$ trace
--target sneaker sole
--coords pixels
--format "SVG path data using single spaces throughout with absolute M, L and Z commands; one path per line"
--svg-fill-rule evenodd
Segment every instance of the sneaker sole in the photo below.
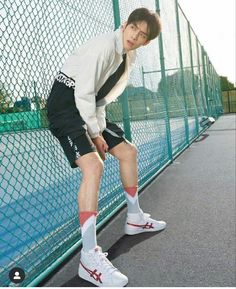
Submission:
M 150 228 L 152 229 L 141 229 L 143 228 L 137 229 L 129 228 L 125 227 L 125 234 L 130 235 L 134 235 L 142 233 L 151 232 L 155 232 L 164 230 L 166 228 L 166 224 L 165 226 L 160 228 L 154 229 Z

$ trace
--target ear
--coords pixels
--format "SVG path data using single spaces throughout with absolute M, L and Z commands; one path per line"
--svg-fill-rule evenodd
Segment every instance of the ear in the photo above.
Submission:
M 123 32 L 124 32 L 125 29 L 127 25 L 127 21 L 123 23 L 121 27 Z
M 145 46 L 149 44 L 150 42 L 150 40 L 149 40 L 142 45 Z

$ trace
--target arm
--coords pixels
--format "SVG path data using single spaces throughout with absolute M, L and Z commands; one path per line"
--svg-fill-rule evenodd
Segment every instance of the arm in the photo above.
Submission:
M 76 106 L 80 113 L 87 126 L 88 134 L 93 138 L 99 136 L 100 130 L 97 118 L 96 109 L 96 101 L 95 97 L 96 93 L 96 87 L 99 82 L 101 76 L 107 68 L 109 61 L 109 51 L 103 47 L 97 47 L 101 49 L 83 50 L 79 59 L 78 68 L 79 66 L 78 72 L 76 76 L 75 83 L 75 100 Z
M 97 107 L 96 109 L 96 113 L 98 124 L 99 127 L 101 132 L 103 132 L 103 131 L 106 127 L 106 113 L 105 108 L 106 106 L 105 105 L 103 106 Z

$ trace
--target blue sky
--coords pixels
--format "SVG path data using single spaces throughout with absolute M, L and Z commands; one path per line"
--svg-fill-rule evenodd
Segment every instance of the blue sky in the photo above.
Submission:
M 236 26 L 235 13 L 236 0 L 178 0 L 179 3 L 201 43 L 207 52 L 210 59 L 218 74 L 220 75 L 227 76 L 230 81 L 236 85 L 236 81 L 235 68 L 236 64 L 235 53 L 236 48 L 235 43 L 236 32 L 235 27 Z

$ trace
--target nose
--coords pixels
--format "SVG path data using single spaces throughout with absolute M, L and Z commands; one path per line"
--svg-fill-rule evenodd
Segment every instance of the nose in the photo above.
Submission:
M 137 31 L 138 32 L 134 32 L 132 36 L 133 40 L 137 40 L 138 38 L 139 32 Z

